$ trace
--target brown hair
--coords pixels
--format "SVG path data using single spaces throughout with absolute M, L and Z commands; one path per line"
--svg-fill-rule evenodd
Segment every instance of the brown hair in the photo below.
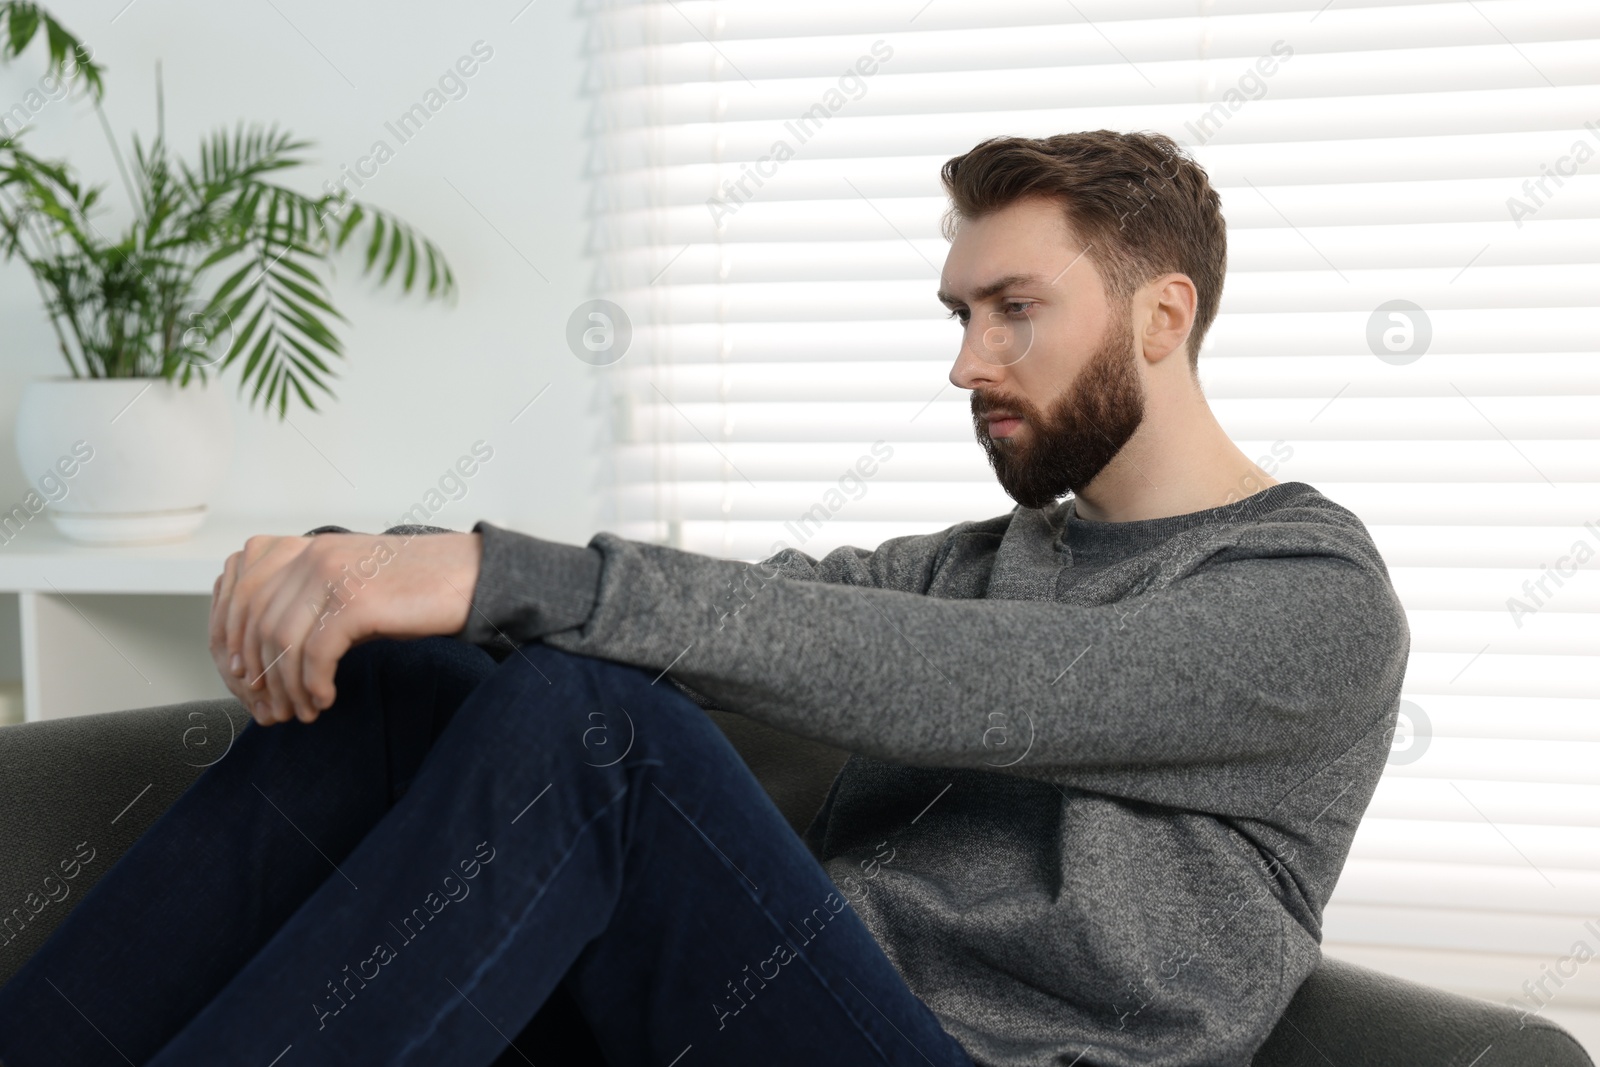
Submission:
M 981 217 L 1028 197 L 1047 197 L 1061 203 L 1070 229 L 1105 280 L 1108 298 L 1123 307 L 1142 284 L 1167 272 L 1189 275 L 1197 290 L 1197 311 L 1188 341 L 1191 369 L 1196 367 L 1200 346 L 1217 313 L 1226 270 L 1226 233 L 1218 196 L 1204 171 L 1173 139 L 1158 133 L 1124 133 L 1100 130 L 1055 135 L 1044 138 L 1000 137 L 987 140 L 942 165 L 941 178 L 952 203 L 941 225 L 945 237 L 952 240 L 961 220 Z

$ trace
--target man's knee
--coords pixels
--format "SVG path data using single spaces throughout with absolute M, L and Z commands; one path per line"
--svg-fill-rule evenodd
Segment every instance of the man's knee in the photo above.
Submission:
M 523 646 L 501 665 L 520 679 L 517 689 L 532 696 L 537 703 L 552 703 L 555 716 L 573 734 L 580 761 L 591 766 L 610 766 L 649 747 L 658 755 L 671 748 L 704 751 L 707 746 L 727 745 L 725 737 L 707 715 L 664 677 L 626 664 L 565 652 L 537 642 Z
M 379 638 L 354 646 L 342 657 L 335 671 L 336 705 L 324 712 L 324 716 L 371 720 L 372 725 L 393 734 L 429 744 L 469 694 L 495 671 L 495 663 L 482 649 L 447 637 L 430 637 L 411 640 Z
M 376 638 L 354 646 L 345 653 L 336 667 L 335 683 L 340 693 L 345 692 L 347 682 L 353 688 L 381 681 L 389 691 L 400 692 L 444 688 L 469 690 L 494 671 L 495 663 L 481 648 L 449 637 L 435 636 L 415 639 Z

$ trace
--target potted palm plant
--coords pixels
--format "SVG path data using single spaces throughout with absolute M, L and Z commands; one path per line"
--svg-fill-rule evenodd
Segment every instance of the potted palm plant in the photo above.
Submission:
M 292 403 L 317 411 L 316 392 L 331 396 L 332 364 L 344 351 L 329 322 L 341 320 L 324 279 L 341 249 L 364 249 L 364 272 L 433 298 L 454 295 L 454 278 L 440 250 L 398 218 L 339 192 L 310 197 L 278 183 L 279 174 L 298 166 L 308 144 L 274 128 L 244 125 L 206 137 L 194 164 L 172 156 L 166 142 L 159 66 L 157 70 L 157 131 L 149 145 L 133 136 L 131 157 L 122 154 L 100 110 L 99 69 L 79 61 L 75 73 L 91 94 L 129 198 L 131 222 L 111 228 L 100 201 L 105 187 L 83 184 L 67 164 L 38 158 L 24 148 L 18 135 L 0 137 L 0 252 L 24 262 L 37 287 L 69 374 L 31 382 L 23 391 L 16 427 L 18 456 L 30 481 L 49 478 L 52 521 L 69 538 L 100 543 L 182 539 L 204 522 L 206 498 L 225 474 L 232 438 L 229 400 L 215 379 L 234 369 L 249 400 L 285 418 Z M 35 27 L 45 28 L 54 68 L 86 54 L 70 35 L 28 3 L 0 2 L 10 33 L 0 35 L 0 55 L 20 52 Z

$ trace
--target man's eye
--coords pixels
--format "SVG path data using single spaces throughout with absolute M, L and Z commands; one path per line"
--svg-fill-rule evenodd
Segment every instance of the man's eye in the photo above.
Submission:
M 1001 306 L 1007 314 L 1014 315 L 1024 315 L 1027 311 L 1032 306 L 1033 302 L 1029 301 L 1004 301 Z
M 958 320 L 961 324 L 966 324 L 968 320 L 968 312 L 964 309 L 952 309 L 946 318 Z

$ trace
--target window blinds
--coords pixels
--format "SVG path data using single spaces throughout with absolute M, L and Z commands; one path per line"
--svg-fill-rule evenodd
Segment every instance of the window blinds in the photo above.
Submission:
M 1229 227 L 1230 277 L 1199 364 L 1207 397 L 1236 442 L 1278 479 L 1307 481 L 1364 518 L 1388 561 L 1414 631 L 1402 732 L 1326 920 L 1327 949 L 1437 964 L 1422 979 L 1465 984 L 1449 953 L 1468 950 L 1503 964 L 1473 990 L 1503 1000 L 1584 939 L 1600 954 L 1600 364 L 1600 162 L 1600 8 L 1590 0 L 1487 0 L 1409 3 L 1350 0 L 881 0 L 873 3 L 673 0 L 592 6 L 596 287 L 632 320 L 630 350 L 602 369 L 613 403 L 614 530 L 715 555 L 757 560 L 786 543 L 814 554 L 1009 511 L 971 434 L 966 395 L 945 380 L 960 337 L 932 296 L 944 255 L 938 165 L 989 136 L 1103 128 L 1160 130 L 1189 146 L 1219 189 Z M 1558 995 L 1567 1006 L 1600 1006 L 1600 961 Z

